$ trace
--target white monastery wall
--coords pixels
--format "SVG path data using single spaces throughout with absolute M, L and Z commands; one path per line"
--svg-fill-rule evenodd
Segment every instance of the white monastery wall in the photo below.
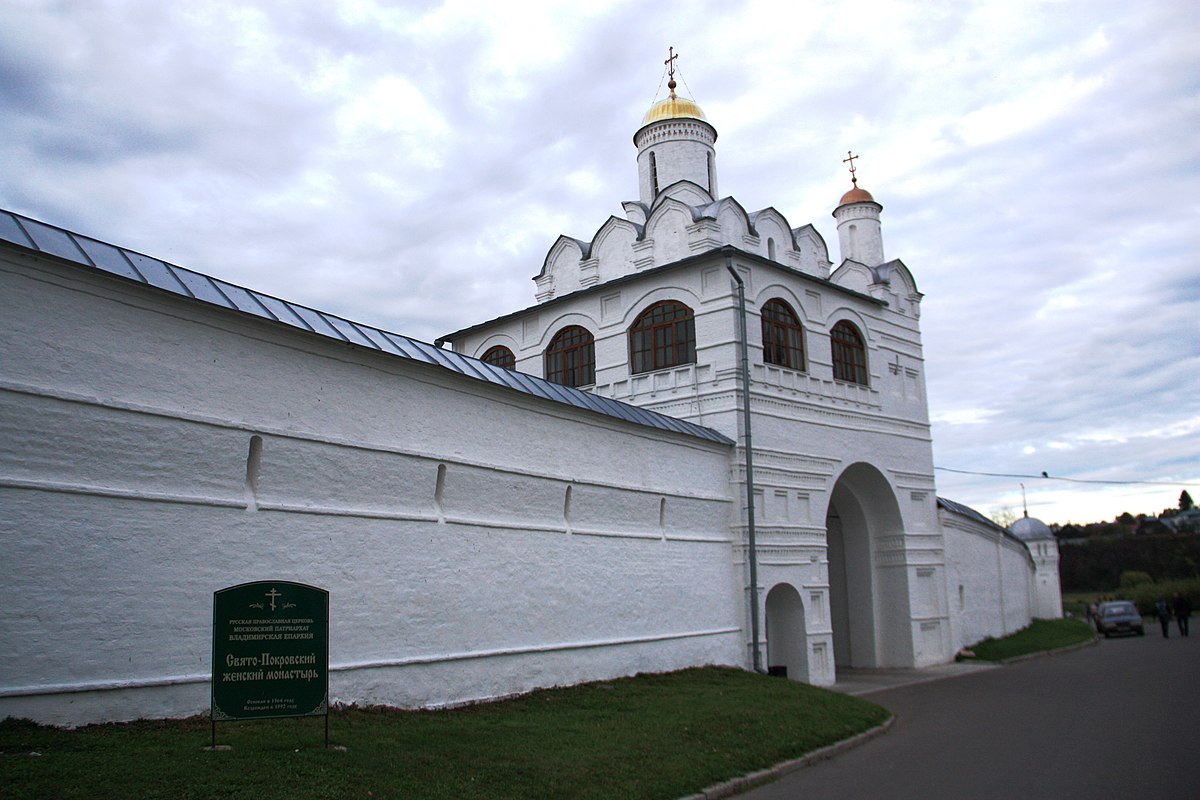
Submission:
M 323 587 L 331 592 L 331 695 L 335 701 L 425 706 L 487 698 L 549 685 L 706 663 L 743 663 L 741 577 L 733 564 L 730 539 L 729 448 L 522 396 L 445 371 L 327 340 L 40 259 L 15 255 L 0 262 L 4 360 L 0 361 L 0 485 L 6 578 L 0 585 L 0 713 L 60 724 L 198 713 L 208 707 L 212 591 L 251 580 L 293 580 Z
M 1061 586 L 1059 567 L 1060 556 L 1057 543 L 1054 539 L 1030 543 L 1036 568 L 1035 577 L 1035 604 L 1034 615 L 1040 618 L 1055 619 L 1063 617 Z
M 993 526 L 987 525 L 941 508 L 939 516 L 944 533 L 949 596 L 954 624 L 954 648 L 955 652 L 989 637 L 1002 637 L 1026 627 L 1035 614 L 1032 579 L 1032 559 L 1026 546 Z

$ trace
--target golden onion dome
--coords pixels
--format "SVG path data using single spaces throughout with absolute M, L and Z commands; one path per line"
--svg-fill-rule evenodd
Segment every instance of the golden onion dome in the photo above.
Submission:
M 695 102 L 689 99 L 679 97 L 672 92 L 669 97 L 653 105 L 643 118 L 642 127 L 651 123 L 664 120 L 682 118 L 692 118 L 708 122 L 705 115 Z

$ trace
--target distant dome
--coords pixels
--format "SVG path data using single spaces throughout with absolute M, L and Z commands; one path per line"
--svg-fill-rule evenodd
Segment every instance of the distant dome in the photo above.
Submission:
M 652 106 L 643 118 L 642 126 L 662 120 L 682 118 L 690 118 L 697 119 L 707 122 L 706 116 L 697 104 L 692 100 L 676 96 L 673 92 L 670 96 Z
M 871 194 L 864 189 L 860 188 L 855 184 L 853 188 L 842 196 L 838 206 L 854 203 L 863 202 L 876 202 Z
M 1049 539 L 1054 539 L 1054 535 L 1046 524 L 1035 518 L 1025 517 L 1016 521 L 1009 527 L 1009 531 L 1018 538 L 1024 541 L 1029 541 Z

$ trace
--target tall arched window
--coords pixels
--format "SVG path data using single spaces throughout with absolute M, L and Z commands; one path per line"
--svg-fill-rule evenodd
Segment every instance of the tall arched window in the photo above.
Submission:
M 482 355 L 481 360 L 492 365 L 511 370 L 515 369 L 515 357 L 512 351 L 508 348 L 502 345 L 498 345 L 490 348 Z
M 832 353 L 833 375 L 834 379 L 864 385 L 868 384 L 866 353 L 863 339 L 857 328 L 852 323 L 843 320 L 834 325 L 830 333 Z
M 797 370 L 805 370 L 804 345 L 804 331 L 796 315 L 790 306 L 782 300 L 772 299 L 764 304 L 761 314 L 761 322 L 764 363 L 777 365 Z
M 677 301 L 663 301 L 650 306 L 635 321 L 629 330 L 631 372 L 640 373 L 695 362 L 695 331 L 693 310 Z
M 595 382 L 594 371 L 595 367 L 594 338 L 590 332 L 579 326 L 567 326 L 555 335 L 545 353 L 545 375 L 547 380 L 571 387 L 587 386 Z
M 656 197 L 659 191 L 659 186 L 656 159 L 655 153 L 652 150 L 649 155 L 649 167 L 651 175 L 652 185 L 652 194 Z

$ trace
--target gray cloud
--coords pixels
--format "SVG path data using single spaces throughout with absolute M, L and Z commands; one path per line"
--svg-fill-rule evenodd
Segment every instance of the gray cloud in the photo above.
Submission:
M 1200 130 L 1200 10 L 1166 0 L 1141 4 L 877 3 L 848 16 L 840 4 L 706 3 L 673 8 L 621 2 L 578 10 L 548 1 L 514 15 L 490 5 L 244 2 L 191 5 L 105 1 L 0 5 L 0 201 L 5 207 L 275 294 L 426 339 L 533 303 L 532 277 L 558 233 L 587 238 L 637 190 L 632 134 L 653 99 L 668 44 L 680 51 L 683 82 L 717 126 L 721 189 L 752 210 L 773 205 L 796 227 L 812 221 L 837 253 L 830 211 L 849 184 L 842 160 L 850 147 L 861 154 L 859 177 L 883 205 L 887 252 L 907 262 L 925 295 L 922 320 L 937 464 L 965 470 L 1200 483 L 1198 381 Z M 1048 520 L 1158 510 L 1178 498 L 1179 488 L 1113 489 L 1039 481 L 1027 487 L 1033 507 Z M 1019 503 L 1019 480 L 939 473 L 939 492 L 984 510 Z

